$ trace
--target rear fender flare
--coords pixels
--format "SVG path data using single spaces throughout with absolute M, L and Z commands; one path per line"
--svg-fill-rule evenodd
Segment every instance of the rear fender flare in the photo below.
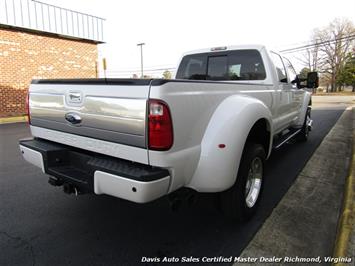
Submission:
M 227 98 L 217 107 L 209 122 L 202 140 L 200 158 L 193 176 L 187 186 L 192 188 L 200 192 L 217 192 L 226 190 L 235 183 L 237 173 L 243 149 L 249 133 L 255 123 L 261 119 L 266 119 L 270 133 L 269 150 L 265 153 L 270 154 L 272 143 L 272 124 L 271 113 L 269 109 L 264 103 L 257 99 L 244 95 L 235 95 Z

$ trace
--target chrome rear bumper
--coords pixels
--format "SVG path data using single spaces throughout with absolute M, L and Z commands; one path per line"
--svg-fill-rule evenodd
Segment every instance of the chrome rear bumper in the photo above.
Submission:
M 170 173 L 165 169 L 128 161 L 95 153 L 40 139 L 20 140 L 20 150 L 25 160 L 41 168 L 43 172 L 52 176 L 50 183 L 57 186 L 65 185 L 70 185 L 77 194 L 88 193 L 105 194 L 139 203 L 145 203 L 156 199 L 168 193 L 170 181 Z

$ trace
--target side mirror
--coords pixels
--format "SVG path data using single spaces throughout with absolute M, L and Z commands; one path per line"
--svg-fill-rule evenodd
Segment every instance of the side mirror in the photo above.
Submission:
M 304 88 L 307 86 L 303 84 L 305 83 L 304 82 L 306 79 L 300 77 L 300 75 L 296 75 L 296 78 L 292 81 L 291 82 L 292 84 L 296 84 L 296 85 L 298 89 Z
M 319 79 L 318 72 L 309 72 L 307 75 L 307 83 L 306 87 L 309 88 L 318 88 L 319 84 Z

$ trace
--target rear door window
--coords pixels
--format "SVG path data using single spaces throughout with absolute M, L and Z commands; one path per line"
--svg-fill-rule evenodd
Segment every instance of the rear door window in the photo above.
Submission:
M 185 56 L 182 60 L 177 73 L 177 78 L 180 79 L 203 80 L 207 79 L 206 78 L 207 60 L 207 56 L 203 54 L 197 54 L 195 55 Z

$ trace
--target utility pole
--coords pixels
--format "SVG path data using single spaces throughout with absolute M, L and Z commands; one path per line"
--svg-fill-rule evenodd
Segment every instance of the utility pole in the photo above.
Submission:
M 106 81 L 106 71 L 107 69 L 106 58 L 103 58 L 102 61 L 104 73 L 104 77 Z
M 143 48 L 142 48 L 145 43 L 140 43 L 136 45 L 139 46 L 140 46 L 141 54 L 141 78 L 143 78 L 144 77 L 143 72 Z

